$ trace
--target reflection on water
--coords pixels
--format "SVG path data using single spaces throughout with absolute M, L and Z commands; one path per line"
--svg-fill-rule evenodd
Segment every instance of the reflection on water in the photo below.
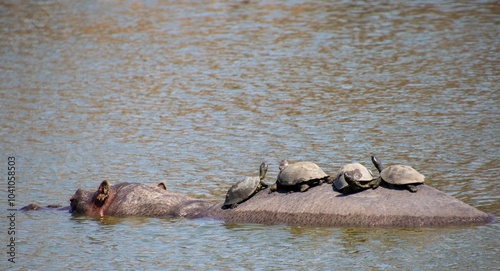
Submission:
M 375 153 L 386 165 L 399 163 L 411 165 L 425 175 L 427 183 L 479 209 L 500 216 L 500 191 L 495 181 L 499 172 L 500 144 L 497 136 L 500 132 L 499 50 L 498 5 L 485 1 L 477 3 L 429 2 L 360 2 L 240 1 L 170 2 L 100 1 L 79 3 L 52 1 L 0 2 L 0 73 L 1 153 L 16 156 L 22 177 L 18 183 L 19 201 L 38 204 L 66 203 L 77 188 L 95 189 L 101 180 L 142 182 L 150 185 L 164 180 L 170 189 L 216 202 L 222 200 L 229 186 L 244 176 L 252 176 L 263 159 L 270 164 L 266 182 L 274 182 L 280 159 L 315 161 L 330 175 L 347 162 L 360 162 L 373 169 L 369 157 Z M 26 241 L 20 241 L 23 268 L 36 268 L 51 264 L 47 260 L 66 252 L 72 255 L 71 268 L 86 266 L 97 258 L 96 269 L 163 268 L 167 261 L 171 269 L 235 269 L 235 265 L 249 269 L 330 269 L 334 266 L 362 269 L 409 269 L 403 262 L 414 262 L 414 269 L 462 269 L 498 266 L 498 223 L 478 227 L 451 229 L 392 230 L 236 225 L 204 220 L 132 219 L 70 217 L 67 213 L 51 212 L 47 215 L 23 213 Z M 56 228 L 63 234 L 57 236 L 45 229 Z M 70 261 L 62 261 L 57 268 L 69 267 Z M 28 254 L 38 265 L 28 262 Z

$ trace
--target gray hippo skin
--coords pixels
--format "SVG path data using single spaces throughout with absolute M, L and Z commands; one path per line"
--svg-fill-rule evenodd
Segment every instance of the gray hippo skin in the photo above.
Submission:
M 112 186 L 105 180 L 95 192 L 78 189 L 71 199 L 71 212 L 94 216 L 143 216 L 156 217 L 175 216 L 223 220 L 228 222 L 241 223 L 279 224 L 321 226 L 397 227 L 419 227 L 474 224 L 491 222 L 493 217 L 470 206 L 438 190 L 423 184 L 419 186 L 419 193 L 410 193 L 402 189 L 389 189 L 382 186 L 375 190 L 370 189 L 354 194 L 344 195 L 333 190 L 332 185 L 324 184 L 314 187 L 303 193 L 268 193 L 267 189 L 260 191 L 234 209 L 222 209 L 223 202 L 213 203 L 194 199 L 185 195 L 136 183 L 122 183 Z
M 161 182 L 157 187 L 152 187 L 137 183 L 122 183 L 111 186 L 108 181 L 103 181 L 97 191 L 93 191 L 78 189 L 70 200 L 70 212 L 76 214 L 82 214 L 90 216 L 137 216 L 158 217 L 177 216 L 188 217 L 197 215 L 199 212 L 206 209 L 213 204 L 205 201 L 194 199 L 182 194 L 166 190 L 166 186 Z

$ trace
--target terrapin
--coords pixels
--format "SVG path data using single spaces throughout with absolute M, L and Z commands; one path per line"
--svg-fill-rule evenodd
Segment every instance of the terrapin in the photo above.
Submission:
M 282 188 L 287 190 L 291 192 L 296 191 L 304 192 L 313 186 L 319 185 L 330 180 L 328 175 L 318 166 L 311 162 L 299 162 L 291 164 L 288 164 L 288 161 L 284 160 L 280 162 L 280 172 L 277 179 L 276 183 L 270 187 L 270 193 Z
M 374 177 L 371 171 L 359 163 L 350 163 L 352 164 L 347 164 L 340 168 L 335 179 L 334 184 L 335 188 L 340 192 L 344 194 L 357 192 L 369 188 L 374 188 L 378 187 L 379 183 Z
M 403 186 L 411 192 L 417 192 L 417 185 L 424 183 L 424 176 L 416 170 L 409 166 L 401 165 L 392 165 L 384 169 L 380 160 L 374 156 L 371 157 L 373 163 L 377 169 L 380 173 L 379 179 L 386 182 L 391 186 Z
M 222 207 L 224 209 L 231 208 L 236 208 L 238 204 L 242 203 L 250 198 L 262 189 L 266 188 L 269 186 L 263 182 L 268 168 L 268 164 L 264 161 L 260 166 L 260 173 L 258 177 L 247 177 L 233 185 L 228 191 L 226 197 L 225 201 Z

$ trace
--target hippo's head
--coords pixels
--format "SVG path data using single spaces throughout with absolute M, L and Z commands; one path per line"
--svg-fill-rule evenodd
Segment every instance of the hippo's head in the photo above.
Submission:
M 93 192 L 86 190 L 78 189 L 75 193 L 70 200 L 70 212 L 77 214 L 94 215 L 98 215 L 103 216 L 103 213 L 107 204 L 106 203 L 110 201 L 113 194 L 110 188 L 110 185 L 108 181 L 104 180 L 100 185 L 97 191 Z

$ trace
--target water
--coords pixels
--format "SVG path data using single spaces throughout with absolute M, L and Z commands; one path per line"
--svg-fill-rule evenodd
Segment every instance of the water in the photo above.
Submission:
M 425 174 L 427 183 L 481 210 L 499 217 L 500 193 L 497 183 L 500 156 L 499 25 L 500 7 L 492 1 L 464 3 L 440 2 L 363 2 L 241 1 L 169 2 L 99 1 L 79 3 L 49 1 L 5 1 L 0 4 L 0 80 L 1 146 L 5 175 L 8 156 L 16 156 L 16 205 L 66 203 L 77 188 L 95 189 L 103 179 L 154 184 L 163 180 L 170 189 L 215 202 L 221 201 L 230 185 L 243 176 L 256 175 L 263 159 L 270 163 L 268 184 L 277 173 L 280 159 L 314 161 L 330 174 L 347 162 L 360 162 L 371 167 L 369 157 L 376 153 L 386 164 L 407 163 Z M 326 228 L 229 224 L 220 221 L 142 218 L 102 218 L 73 217 L 63 212 L 17 213 L 16 264 L 3 265 L 10 269 L 104 269 L 273 270 L 294 269 L 437 270 L 491 270 L 498 267 L 500 223 L 496 222 L 484 226 L 423 229 L 382 229 Z M 1 216 L 6 217 L 7 193 L 2 189 Z M 1 233 L 4 250 L 8 239 L 6 219 Z

